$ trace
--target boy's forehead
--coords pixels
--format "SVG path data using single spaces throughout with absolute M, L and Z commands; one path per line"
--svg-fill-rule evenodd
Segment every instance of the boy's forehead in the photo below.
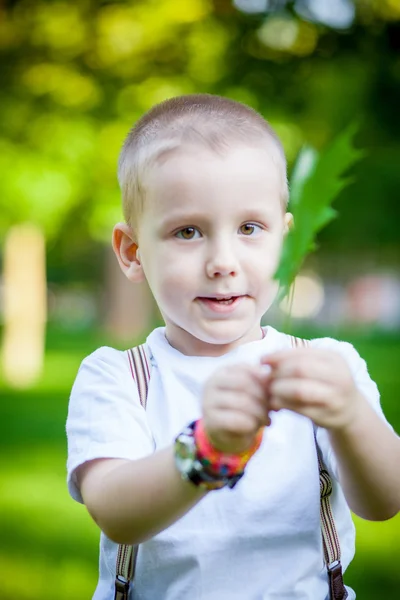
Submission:
M 192 148 L 171 153 L 151 169 L 146 184 L 146 197 L 143 211 L 154 221 L 166 223 L 185 217 L 189 220 L 201 219 L 210 214 L 221 220 L 234 213 L 237 218 L 243 213 L 243 219 L 252 211 L 255 219 L 257 214 L 281 212 L 281 192 L 282 184 L 279 169 L 266 149 L 245 147 L 231 149 L 222 155 L 207 149 Z
M 267 147 L 235 146 L 228 149 L 222 153 L 203 148 L 186 147 L 175 150 L 161 157 L 150 169 L 145 187 L 150 191 L 162 191 L 167 194 L 170 190 L 174 195 L 175 190 L 191 192 L 201 191 L 208 186 L 217 187 L 249 186 L 253 187 L 257 185 L 275 188 L 281 184 L 281 176 L 279 167 Z

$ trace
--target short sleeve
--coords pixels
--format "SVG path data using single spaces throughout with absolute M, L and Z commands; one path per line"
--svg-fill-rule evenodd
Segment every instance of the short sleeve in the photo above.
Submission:
M 66 428 L 68 445 L 67 474 L 68 489 L 72 497 L 79 502 L 83 502 L 75 477 L 77 467 L 90 460 L 101 458 L 121 458 L 134 460 L 151 454 L 154 450 L 153 438 L 147 422 L 145 411 L 140 403 L 137 388 L 130 371 L 127 353 L 106 347 L 97 350 L 82 362 L 72 389 L 69 404 Z
M 311 346 L 315 348 L 327 349 L 335 351 L 341 354 L 348 364 L 357 387 L 371 405 L 381 419 L 391 428 L 385 417 L 380 404 L 380 395 L 376 384 L 370 377 L 365 360 L 363 360 L 355 349 L 350 343 L 338 341 L 330 338 L 315 339 L 311 341 Z M 328 433 L 324 428 L 317 427 L 316 437 L 323 456 L 324 461 L 329 471 L 338 479 L 338 470 L 336 458 L 330 443 Z

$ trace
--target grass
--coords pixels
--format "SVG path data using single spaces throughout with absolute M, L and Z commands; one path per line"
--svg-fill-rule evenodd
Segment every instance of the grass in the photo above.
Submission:
M 70 388 L 82 358 L 103 343 L 111 343 L 100 334 L 91 331 L 81 335 L 49 330 L 44 376 L 33 389 L 23 392 L 10 389 L 0 382 L 0 515 L 0 600 L 37 600 L 50 597 L 60 600 L 86 600 L 92 596 L 97 579 L 98 549 L 98 530 L 83 508 L 69 498 L 65 483 L 66 443 L 64 429 Z M 357 533 L 357 556 L 346 573 L 346 583 L 353 586 L 361 599 L 378 598 L 397 599 L 400 580 L 398 565 L 400 561 L 400 516 L 383 523 L 371 523 L 355 518 Z M 343 335 L 342 338 L 353 342 L 368 364 L 372 375 L 381 388 L 383 409 L 396 430 L 400 432 L 400 404 L 397 399 L 400 386 L 400 373 L 398 368 L 400 353 L 400 338 L 393 336 L 353 337 Z

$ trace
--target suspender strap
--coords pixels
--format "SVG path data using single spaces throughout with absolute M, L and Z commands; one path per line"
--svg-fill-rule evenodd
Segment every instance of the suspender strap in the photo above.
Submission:
M 342 568 L 340 559 L 341 557 L 340 544 L 335 525 L 330 504 L 330 498 L 332 491 L 332 483 L 331 478 L 323 462 L 322 454 L 317 442 L 316 435 L 316 429 L 314 426 L 314 437 L 318 460 L 320 484 L 320 517 L 324 557 L 328 572 L 328 577 L 331 600 L 345 600 L 348 596 L 343 580 Z M 290 336 L 292 347 L 306 347 L 309 345 L 307 340 Z
M 127 351 L 130 368 L 132 376 L 137 386 L 139 395 L 140 402 L 144 409 L 146 409 L 148 391 L 148 387 L 150 376 L 150 363 L 146 346 L 143 344 Z
M 115 592 L 114 600 L 128 600 L 129 594 L 130 584 L 134 577 L 134 573 L 136 564 L 138 549 L 137 545 L 133 546 L 131 545 L 121 544 L 118 548 L 116 567 Z M 126 351 L 132 376 L 137 386 L 140 402 L 143 408 L 146 409 L 147 401 L 149 378 L 150 380 L 150 362 L 148 356 L 148 352 L 145 344 L 144 344 Z

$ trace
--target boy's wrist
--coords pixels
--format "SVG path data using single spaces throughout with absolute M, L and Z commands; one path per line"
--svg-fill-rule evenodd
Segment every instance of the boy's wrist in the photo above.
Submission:
M 341 415 L 334 424 L 327 428 L 329 432 L 335 435 L 347 437 L 347 436 L 351 436 L 358 431 L 359 427 L 365 420 L 365 415 L 369 413 L 370 408 L 374 412 L 365 397 L 357 390 L 353 396 L 348 398 L 346 402 L 346 407 L 345 414 Z
M 190 424 L 177 436 L 174 447 L 175 463 L 183 479 L 192 483 L 198 487 L 208 490 L 219 489 L 226 486 L 233 488 L 243 475 L 247 463 L 260 446 L 262 440 L 263 430 L 259 431 L 251 447 L 247 450 L 239 454 L 226 454 L 213 447 L 206 433 L 203 420 L 199 419 Z
M 195 436 L 195 429 L 199 421 L 195 421 L 188 425 L 177 437 L 174 444 L 175 464 L 183 479 L 189 481 L 197 487 L 208 490 L 220 489 L 227 486 L 233 488 L 243 475 L 244 469 L 235 472 L 231 469 L 229 475 L 225 469 L 221 471 L 211 469 L 207 462 L 203 454 L 199 453 Z
M 240 453 L 229 453 L 223 452 L 214 447 L 206 431 L 202 418 L 195 422 L 194 434 L 197 451 L 197 455 L 201 463 L 211 472 L 217 475 L 234 476 L 243 472 L 249 460 L 258 449 L 261 444 L 263 436 L 263 427 L 259 430 L 251 446 L 246 450 Z

